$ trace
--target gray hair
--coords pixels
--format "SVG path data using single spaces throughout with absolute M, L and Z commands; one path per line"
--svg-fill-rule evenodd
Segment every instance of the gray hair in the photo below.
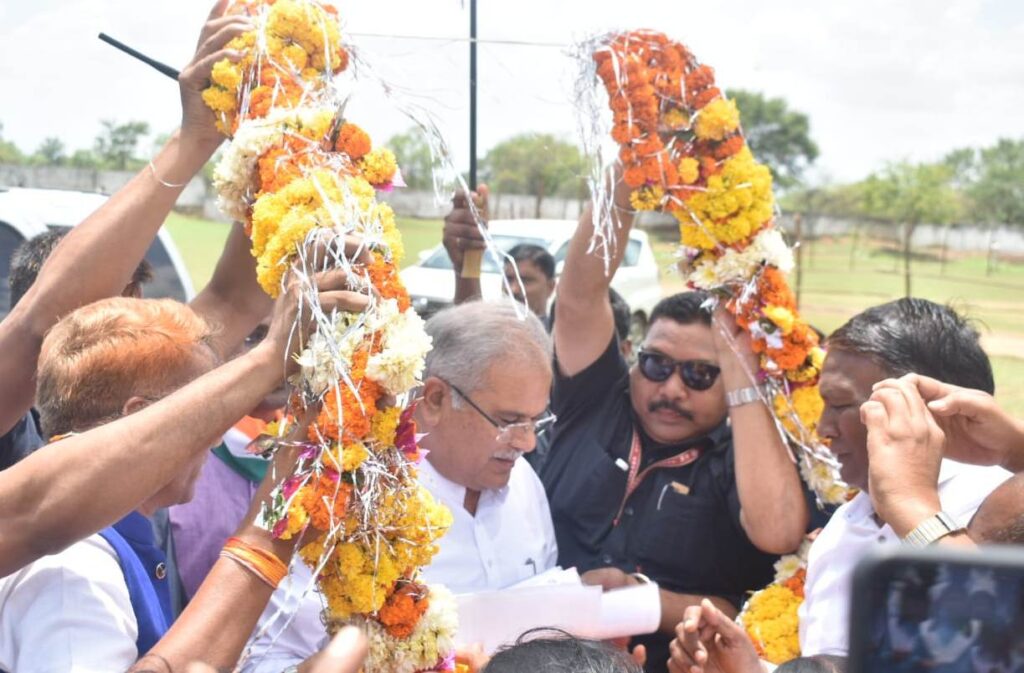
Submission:
M 433 340 L 433 348 L 426 356 L 424 377 L 434 376 L 444 380 L 468 394 L 478 389 L 482 373 L 500 359 L 516 358 L 536 363 L 550 369 L 553 353 L 551 340 L 540 320 L 530 311 L 507 299 L 497 301 L 471 301 L 440 311 L 427 321 L 426 330 Z

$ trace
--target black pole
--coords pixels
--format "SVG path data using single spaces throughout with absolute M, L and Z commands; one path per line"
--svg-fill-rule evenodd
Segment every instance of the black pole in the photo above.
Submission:
M 100 32 L 98 36 L 100 40 L 104 41 L 112 46 L 154 68 L 163 74 L 173 79 L 177 80 L 179 76 L 179 71 L 150 57 L 149 57 L 104 33 Z
M 476 131 L 477 119 L 477 5 L 476 0 L 470 0 L 470 128 L 469 187 L 475 191 L 477 184 L 477 135 Z

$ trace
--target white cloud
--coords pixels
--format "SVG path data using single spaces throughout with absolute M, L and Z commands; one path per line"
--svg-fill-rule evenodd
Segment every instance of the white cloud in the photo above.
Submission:
M 719 81 L 727 87 L 755 89 L 783 99 L 810 115 L 813 135 L 821 147 L 820 171 L 841 179 L 856 179 L 889 159 L 935 159 L 954 147 L 990 143 L 1000 136 L 1022 136 L 1019 111 L 1024 107 L 1024 59 L 1024 3 L 964 0 L 935 3 L 924 0 L 808 2 L 797 0 L 703 3 L 650 0 L 620 3 L 577 0 L 480 1 L 480 37 L 567 43 L 599 30 L 644 26 L 660 29 L 687 43 L 697 56 L 717 69 Z M 157 133 L 172 129 L 179 117 L 175 84 L 95 39 L 101 29 L 176 67 L 187 62 L 209 5 L 205 0 L 65 0 L 34 3 L 17 3 L 0 10 L 0 78 L 5 104 L 0 111 L 5 136 L 29 151 L 50 134 L 65 138 L 71 147 L 89 146 L 102 118 L 145 119 Z M 480 47 L 480 144 L 483 149 L 512 134 L 531 130 L 574 134 L 575 113 L 570 100 L 575 65 L 558 49 L 487 44 Z M 398 90 L 437 115 L 457 157 L 467 152 L 467 45 L 463 42 L 416 41 L 355 36 L 361 54 Z M 397 0 L 371 3 L 337 0 L 349 32 L 457 36 L 467 32 L 468 12 L 458 0 Z M 351 116 L 380 140 L 408 125 L 373 85 L 361 84 L 352 99 Z

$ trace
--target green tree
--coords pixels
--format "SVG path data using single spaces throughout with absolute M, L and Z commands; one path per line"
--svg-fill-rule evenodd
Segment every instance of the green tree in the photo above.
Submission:
M 65 145 L 59 138 L 53 137 L 47 137 L 39 146 L 34 153 L 33 158 L 35 162 L 44 165 L 53 166 L 62 165 L 66 160 Z
M 994 255 L 993 235 L 997 225 L 1016 226 L 1024 225 L 1024 140 L 1000 139 L 995 145 L 980 150 L 976 181 L 967 189 L 976 221 L 989 223 L 989 249 L 987 274 L 992 274 Z
M 149 133 L 149 124 L 141 121 L 135 121 L 119 124 L 111 120 L 102 120 L 102 132 L 96 137 L 94 147 L 95 154 L 105 165 L 118 170 L 125 170 L 136 162 L 135 155 L 138 144 L 142 137 Z
M 68 160 L 68 164 L 75 168 L 80 168 L 93 169 L 100 168 L 102 163 L 101 161 L 92 150 L 84 149 L 79 149 L 74 152 Z
M 734 101 L 740 111 L 743 132 L 754 155 L 768 166 L 777 185 L 783 189 L 792 187 L 800 182 L 804 170 L 815 161 L 819 153 L 818 147 L 811 137 L 809 117 L 805 114 L 791 109 L 783 98 L 766 98 L 762 93 L 743 90 L 727 90 L 726 95 Z
M 583 168 L 583 158 L 577 146 L 549 134 L 536 134 L 531 133 L 514 136 L 500 143 L 490 150 L 481 163 L 481 175 L 496 192 L 526 194 L 535 196 L 535 217 L 540 217 L 542 204 L 544 199 L 568 188 L 576 193 L 579 177 Z
M 14 143 L 3 138 L 3 124 L 0 122 L 0 164 L 18 164 L 23 163 L 25 158 L 21 151 Z
M 889 166 L 881 173 L 871 175 L 863 184 L 864 206 L 868 214 L 888 219 L 901 226 L 905 296 L 912 296 L 911 270 L 911 241 L 915 228 L 922 223 L 945 224 L 953 220 L 957 213 L 957 196 L 952 184 L 953 172 L 949 165 L 942 163 L 933 164 L 900 162 Z
M 415 189 L 431 189 L 433 184 L 433 156 L 429 145 L 426 141 L 422 132 L 417 127 L 412 127 L 404 132 L 394 135 L 384 145 L 395 153 L 401 172 L 402 178 L 409 187 Z

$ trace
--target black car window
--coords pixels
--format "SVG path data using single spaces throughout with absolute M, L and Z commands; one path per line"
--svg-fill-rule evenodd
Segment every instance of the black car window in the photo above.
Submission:
M 0 318 L 6 316 L 10 309 L 10 299 L 9 278 L 11 258 L 15 249 L 25 240 L 15 229 L 5 222 L 0 222 Z

